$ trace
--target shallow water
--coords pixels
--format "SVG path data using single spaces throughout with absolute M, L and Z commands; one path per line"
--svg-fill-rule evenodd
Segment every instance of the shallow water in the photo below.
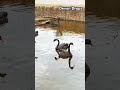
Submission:
M 0 6 L 0 11 L 4 11 L 8 12 L 8 23 L 1 25 L 0 26 L 0 34 L 3 38 L 4 42 L 0 42 L 0 73 L 7 73 L 7 75 L 4 79 L 0 78 L 0 89 L 3 90 L 32 90 L 30 89 L 34 88 L 34 69 L 32 64 L 34 63 L 34 30 L 33 32 L 34 28 L 34 13 L 32 8 L 33 8 L 32 4 L 27 4 L 27 5 L 19 0 L 14 1 L 10 0 L 4 0 L 0 2 L 1 8 Z M 31 19 L 32 17 L 33 19 L 33 20 Z M 27 37 L 26 35 L 27 33 Z
M 87 20 L 86 23 L 87 23 L 86 26 L 87 27 L 86 32 L 86 37 L 92 40 L 94 47 L 92 47 L 86 46 L 86 51 L 85 56 L 86 54 L 86 59 L 85 59 L 87 63 L 91 69 L 91 73 L 90 77 L 88 77 L 86 84 L 86 90 L 119 90 L 120 76 L 120 69 L 119 71 L 120 66 L 120 64 L 119 66 L 120 60 L 117 58 L 120 58 L 119 52 L 120 46 L 119 48 L 120 44 L 119 42 L 120 38 L 119 33 L 120 35 L 120 19 L 116 17 L 111 17 L 105 16 L 99 17 L 95 15 L 88 15 L 86 19 Z
M 35 89 L 38 90 L 75 90 L 85 90 L 85 64 L 85 37 L 84 33 L 78 33 L 72 32 L 75 31 L 77 30 L 75 29 L 72 31 L 67 31 L 66 32 L 66 28 L 62 29 L 61 30 L 58 26 L 55 30 L 55 28 L 50 28 L 46 27 L 46 28 L 41 27 L 37 27 L 36 30 L 37 32 L 38 30 L 39 34 L 36 38 L 35 36 L 36 43 L 35 44 L 35 56 L 38 57 L 35 61 Z M 73 42 L 73 44 L 75 45 L 71 46 L 71 52 L 73 55 L 73 59 L 72 57 L 71 64 L 72 66 L 75 65 L 75 67 L 72 71 L 69 67 L 68 64 L 68 59 L 59 59 L 57 62 L 54 58 L 56 55 L 56 57 L 58 56 L 55 50 L 55 48 L 57 44 L 57 42 L 53 42 L 53 41 L 56 37 L 57 38 L 62 42 L 68 43 Z

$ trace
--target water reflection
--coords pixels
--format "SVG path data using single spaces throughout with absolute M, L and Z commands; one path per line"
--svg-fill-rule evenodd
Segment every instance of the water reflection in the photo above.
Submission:
M 34 53 L 32 53 L 32 51 L 34 52 L 34 33 L 33 35 L 34 29 L 34 17 L 34 11 L 33 13 L 34 8 L 33 7 L 34 3 L 28 4 L 31 1 L 25 0 L 1 0 L 0 3 L 0 11 L 4 11 L 8 13 L 8 22 L 7 22 L 7 18 L 5 21 L 8 23 L 2 24 L 4 25 L 0 25 L 0 35 L 4 41 L 5 42 L 0 42 L 0 73 L 3 74 L 7 74 L 5 78 L 4 76 L 4 79 L 0 79 L 0 89 L 3 90 L 33 90 L 34 88 L 34 69 L 32 64 L 35 62 L 33 62 L 34 58 Z M 22 12 L 16 11 L 13 10 L 21 10 L 22 8 Z M 24 3 L 25 1 L 26 3 L 26 4 Z M 26 35 L 27 33 L 27 37 Z M 3 82 L 4 80 L 4 84 Z
M 52 28 L 54 30 L 58 30 L 61 34 L 62 32 L 62 31 L 78 33 L 81 34 L 79 33 L 84 33 L 85 31 L 85 22 L 71 21 L 60 20 L 59 22 L 60 26 L 56 27 L 53 27 L 49 24 L 47 24 L 43 25 L 38 24 L 38 28 L 39 26 L 40 25 L 40 27 L 48 28 Z M 40 21 L 40 23 L 41 23 L 41 22 Z
M 36 30 L 40 34 L 36 37 L 35 38 L 36 42 L 35 47 L 35 54 L 38 58 L 35 61 L 35 89 L 38 90 L 42 89 L 43 90 L 79 90 L 79 89 L 84 90 L 85 88 L 84 84 L 85 84 L 84 78 L 85 74 L 85 67 L 84 63 L 85 59 L 85 48 L 84 41 L 85 37 L 84 33 L 78 33 L 66 31 L 66 28 L 65 28 L 62 30 L 56 27 L 53 27 L 59 29 L 57 30 L 50 27 L 48 28 L 37 27 Z M 53 42 L 53 41 L 55 38 L 59 39 L 61 43 L 68 43 L 73 42 L 74 46 L 71 46 L 71 50 L 70 50 L 73 56 L 71 61 L 72 65 L 76 65 L 75 66 L 73 70 L 70 69 L 68 65 L 68 61 L 67 59 L 63 59 L 61 58 L 57 61 L 53 58 L 56 56 L 58 56 L 55 50 L 55 48 L 57 44 L 57 42 Z M 61 33 L 62 31 L 62 35 Z M 58 34 L 59 33 L 61 34 Z M 59 35 L 56 35 L 57 34 Z
M 120 38 L 119 36 L 120 30 L 119 32 L 120 26 L 119 27 L 120 20 L 118 18 L 110 17 L 109 17 L 105 15 L 103 16 L 99 15 L 99 16 L 95 14 L 93 15 L 91 14 L 86 17 L 86 37 L 87 38 L 91 39 L 94 46 L 95 47 L 92 47 L 86 46 L 86 61 L 90 67 L 91 71 L 91 75 L 90 76 L 87 80 L 86 85 L 86 89 L 91 90 L 95 89 L 96 90 L 111 89 L 115 90 L 113 89 L 119 90 L 119 80 L 120 71 L 116 68 L 119 68 L 119 64 L 118 66 L 119 60 L 116 59 L 119 58 L 120 58 L 118 53 L 114 53 L 117 52 L 119 52 L 119 42 Z

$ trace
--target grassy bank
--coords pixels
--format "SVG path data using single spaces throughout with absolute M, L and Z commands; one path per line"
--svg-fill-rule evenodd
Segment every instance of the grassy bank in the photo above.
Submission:
M 71 7 L 74 5 L 59 5 L 61 4 L 56 5 L 48 4 L 50 5 L 46 4 L 36 4 L 35 7 L 35 15 L 36 21 L 39 17 L 39 19 L 42 18 L 42 19 L 47 17 L 52 18 L 58 18 L 58 17 L 65 20 L 69 20 L 80 21 L 85 21 L 85 8 L 78 5 L 73 6 L 75 7 L 80 7 L 83 9 L 81 10 L 68 10 L 70 11 L 66 10 L 60 10 L 59 8 L 60 6 L 65 7 Z

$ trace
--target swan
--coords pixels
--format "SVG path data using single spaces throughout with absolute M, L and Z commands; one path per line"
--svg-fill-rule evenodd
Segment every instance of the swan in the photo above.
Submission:
M 58 59 L 56 56 L 55 59 L 58 60 L 60 58 L 65 59 L 69 58 L 68 63 L 70 68 L 73 69 L 75 65 L 72 67 L 71 66 L 72 53 L 70 51 L 70 45 L 73 45 L 73 43 L 70 43 L 68 46 L 68 50 L 62 49 L 60 49 L 58 53 L 60 53 L 57 55 L 59 55 Z
M 85 82 L 90 74 L 90 68 L 86 62 L 85 63 Z
M 69 46 L 68 43 L 61 43 L 60 45 L 60 41 L 58 39 L 54 39 L 54 41 L 58 41 L 58 43 L 55 49 L 57 53 L 58 52 L 60 52 L 58 51 L 62 49 L 67 50 L 68 46 Z
M 85 39 L 85 44 L 87 44 L 93 46 L 93 45 L 90 39 Z

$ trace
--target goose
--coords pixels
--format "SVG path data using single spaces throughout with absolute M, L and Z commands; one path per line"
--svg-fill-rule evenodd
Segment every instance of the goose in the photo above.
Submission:
M 5 73 L 0 73 L 0 77 L 4 78 L 7 74 Z
M 60 41 L 58 39 L 54 39 L 54 41 L 58 41 L 58 43 L 55 49 L 58 54 L 60 53 L 58 53 L 59 51 L 60 50 L 62 49 L 67 50 L 68 46 L 68 43 L 61 43 L 60 45 Z
M 75 65 L 72 67 L 71 66 L 72 53 L 70 51 L 70 45 L 73 45 L 73 43 L 70 43 L 68 47 L 68 50 L 62 49 L 60 49 L 58 53 L 60 53 L 57 55 L 59 55 L 58 59 L 56 56 L 55 59 L 56 60 L 58 60 L 60 58 L 65 59 L 69 58 L 68 62 L 70 69 L 73 69 Z
M 85 81 L 86 81 L 90 74 L 90 68 L 86 62 L 85 63 Z
M 93 46 L 93 45 L 90 39 L 85 39 L 85 44 L 87 44 Z

